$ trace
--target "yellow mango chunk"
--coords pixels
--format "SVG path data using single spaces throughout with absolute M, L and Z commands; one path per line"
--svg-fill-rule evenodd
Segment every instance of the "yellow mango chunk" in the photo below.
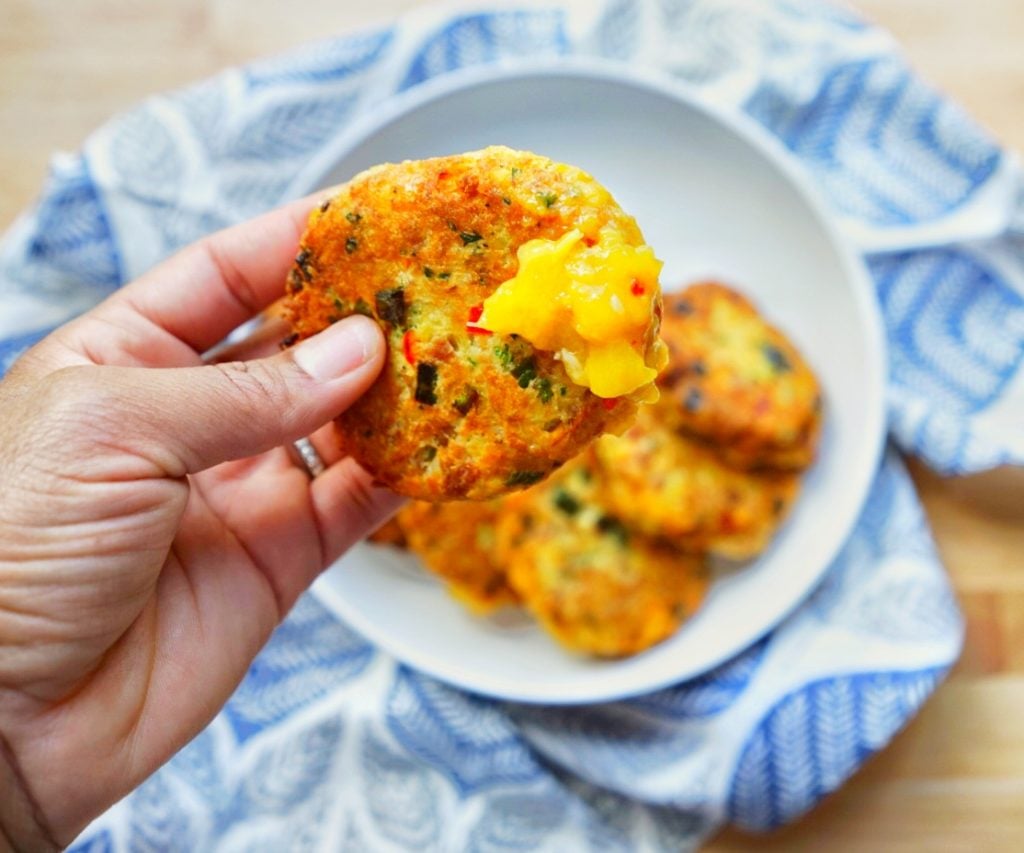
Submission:
M 497 334 L 518 334 L 539 349 L 558 353 L 572 381 L 589 388 L 594 394 L 609 399 L 642 390 L 641 399 L 657 398 L 652 386 L 660 364 L 648 364 L 648 360 L 661 361 L 660 343 L 651 344 L 650 331 L 660 290 L 658 276 L 662 265 L 649 246 L 628 245 L 617 230 L 605 227 L 589 238 L 575 228 L 557 240 L 535 239 L 518 248 L 519 269 L 515 277 L 503 283 L 484 303 L 479 325 Z

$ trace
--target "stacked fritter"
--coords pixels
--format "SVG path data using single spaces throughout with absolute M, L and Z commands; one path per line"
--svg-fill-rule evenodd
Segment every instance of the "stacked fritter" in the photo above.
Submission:
M 801 471 L 814 460 L 820 429 L 822 403 L 817 380 L 794 346 L 741 295 L 721 284 L 703 283 L 665 297 L 662 334 L 672 358 L 659 379 L 661 401 L 642 408 L 635 424 L 621 436 L 605 435 L 550 479 L 529 490 L 490 502 L 414 503 L 374 536 L 374 541 L 410 548 L 476 614 L 509 604 L 522 604 L 564 647 L 603 658 L 635 654 L 667 638 L 697 609 L 708 585 L 708 556 L 745 561 L 765 549 L 799 493 Z

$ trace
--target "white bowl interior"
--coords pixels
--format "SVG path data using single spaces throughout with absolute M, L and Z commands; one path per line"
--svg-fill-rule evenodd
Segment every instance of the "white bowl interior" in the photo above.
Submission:
M 647 239 L 665 263 L 663 282 L 667 291 L 701 277 L 721 278 L 753 297 L 769 317 L 791 335 L 816 370 L 824 387 L 827 419 L 819 461 L 807 477 L 801 500 L 767 553 L 741 570 L 717 578 L 703 608 L 677 635 L 644 654 L 620 661 L 598 662 L 567 654 L 524 617 L 505 614 L 488 620 L 470 616 L 408 558 L 373 546 L 359 546 L 326 573 L 316 587 L 323 600 L 359 631 L 406 663 L 465 689 L 519 701 L 561 703 L 596 701 L 640 693 L 696 675 L 737 653 L 783 618 L 812 589 L 845 538 L 862 504 L 877 461 L 883 429 L 883 345 L 878 313 L 863 268 L 843 246 L 800 174 L 761 131 L 698 102 L 673 85 L 597 66 L 471 73 L 423 91 L 339 139 L 337 149 L 311 165 L 296 191 L 342 181 L 375 163 L 461 152 L 496 143 L 526 149 L 580 166 L 598 178 L 637 219 Z

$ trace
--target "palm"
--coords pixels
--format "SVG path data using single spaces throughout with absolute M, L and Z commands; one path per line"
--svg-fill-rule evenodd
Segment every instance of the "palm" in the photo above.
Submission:
M 227 699 L 271 631 L 324 563 L 321 532 L 307 477 L 290 463 L 283 451 L 273 451 L 252 459 L 221 465 L 183 481 L 155 480 L 143 484 L 145 510 L 139 517 L 123 516 L 90 524 L 92 535 L 106 535 L 105 527 L 138 531 L 138 537 L 121 542 L 117 561 L 106 560 L 100 568 L 91 556 L 68 568 L 68 576 L 84 578 L 75 585 L 74 606 L 49 611 L 61 621 L 61 635 L 74 641 L 52 644 L 44 668 L 36 667 L 28 687 L 13 703 L 31 705 L 29 718 L 47 730 L 67 719 L 91 734 L 87 753 L 62 751 L 68 740 L 49 737 L 40 743 L 43 763 L 67 770 L 49 796 L 63 802 L 73 801 L 72 788 L 78 786 L 81 772 L 102 788 L 108 771 L 112 788 L 136 784 L 186 743 Z M 132 567 L 132 583 L 120 584 L 117 595 L 110 592 L 126 564 Z M 56 596 L 70 587 L 66 579 L 50 592 Z M 45 633 L 34 639 L 44 644 Z
M 189 505 L 178 533 L 179 553 L 189 553 L 188 543 L 211 536 L 224 545 L 218 557 L 205 550 L 195 553 L 196 560 L 218 559 L 244 573 L 245 583 L 255 585 L 265 594 L 275 622 L 287 611 L 311 577 L 325 562 L 322 536 L 308 478 L 282 450 L 275 450 L 253 459 L 228 463 L 201 473 L 192 478 L 193 487 Z
M 350 387 L 336 386 L 331 402 L 292 397 L 264 426 L 241 418 L 229 407 L 218 414 L 239 421 L 229 430 L 199 402 L 184 425 L 192 438 L 179 440 L 167 423 L 186 416 L 160 407 L 152 383 L 177 381 L 169 371 L 151 371 L 144 378 L 143 405 L 154 404 L 129 431 L 78 392 L 80 409 L 69 412 L 75 426 L 51 446 L 37 443 L 36 399 L 15 389 L 9 433 L 25 446 L 7 454 L 15 467 L 23 458 L 42 459 L 42 480 L 29 480 L 20 498 L 9 489 L 0 503 L 0 575 L 4 570 L 4 536 L 16 543 L 9 566 L 31 580 L 21 601 L 17 585 L 0 603 L 0 727 L 17 744 L 20 761 L 41 802 L 60 805 L 48 816 L 58 837 L 69 837 L 100 809 L 135 786 L 199 731 L 228 698 L 270 633 L 318 573 L 398 505 L 350 460 L 336 460 L 326 426 L 328 471 L 312 482 L 275 443 L 311 431 L 345 407 L 374 377 L 369 372 Z M 14 387 L 50 389 L 52 399 L 75 385 L 48 382 L 65 367 L 103 365 L 115 382 L 139 383 L 139 373 L 118 367 L 198 367 L 201 353 L 278 296 L 311 200 L 305 200 L 191 250 L 116 294 L 99 308 L 47 339 L 13 374 Z M 182 404 L 195 403 L 189 390 Z
M 186 505 L 145 613 L 152 611 L 152 618 L 139 620 L 120 641 L 136 665 L 126 679 L 123 669 L 116 678 L 126 691 L 149 685 L 143 702 L 125 702 L 125 708 L 137 708 L 136 719 L 124 718 L 124 731 L 147 726 L 145 714 L 157 708 L 164 725 L 163 737 L 153 743 L 153 762 L 160 763 L 181 746 L 226 700 L 269 635 L 325 563 L 322 536 L 306 476 L 280 450 L 249 460 L 223 465 L 192 477 Z M 105 694 L 103 713 L 110 714 L 109 693 Z M 151 655 L 137 655 L 139 647 L 151 649 Z M 105 668 L 119 668 L 117 661 L 107 660 Z

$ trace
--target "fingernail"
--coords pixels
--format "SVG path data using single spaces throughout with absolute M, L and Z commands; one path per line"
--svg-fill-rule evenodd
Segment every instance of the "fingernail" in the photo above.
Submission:
M 293 357 L 298 366 L 313 378 L 322 381 L 326 381 L 344 376 L 372 359 L 381 347 L 381 331 L 371 320 L 360 316 L 352 316 L 329 327 L 315 336 L 304 341 L 295 348 Z

